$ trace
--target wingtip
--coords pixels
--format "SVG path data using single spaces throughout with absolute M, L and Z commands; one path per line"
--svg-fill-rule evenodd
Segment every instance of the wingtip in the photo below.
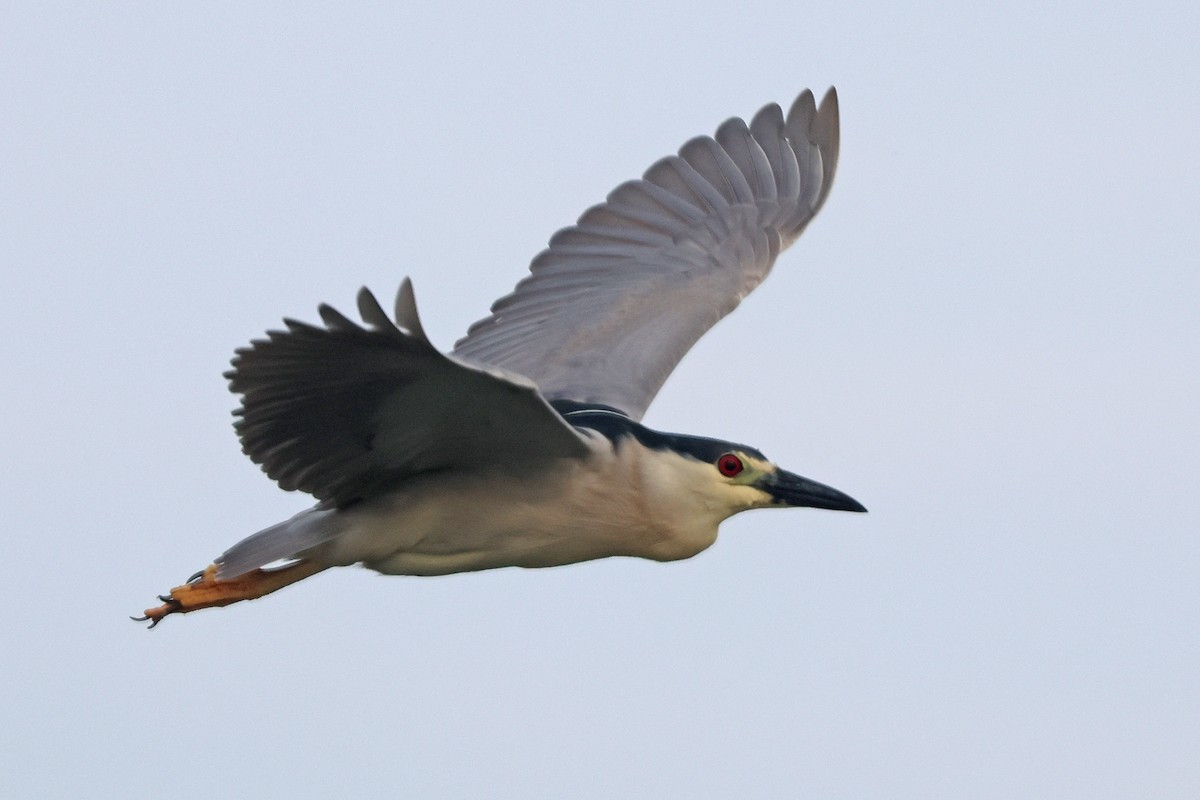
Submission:
M 360 315 L 364 322 L 378 330 L 385 331 L 394 326 L 374 295 L 367 287 L 362 286 L 357 295 L 357 304 Z
M 840 107 L 836 87 L 830 86 L 822 98 L 811 124 L 811 129 L 815 141 L 821 145 L 831 145 L 836 149 L 840 130 Z
M 814 117 L 810 124 L 810 138 L 820 149 L 823 165 L 823 177 L 821 190 L 814 208 L 814 213 L 822 207 L 832 187 L 836 172 L 840 150 L 840 108 L 836 87 L 830 86 L 823 97 Z
M 400 284 L 395 301 L 394 313 L 397 324 L 412 336 L 432 346 L 424 330 L 419 317 L 412 281 L 409 277 L 405 277 Z

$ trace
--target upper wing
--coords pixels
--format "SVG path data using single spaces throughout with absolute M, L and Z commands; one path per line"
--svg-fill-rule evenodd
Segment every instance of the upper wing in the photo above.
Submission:
M 368 327 L 361 327 L 326 305 L 319 308 L 325 328 L 285 319 L 287 331 L 275 331 L 237 351 L 229 377 L 231 389 L 244 397 L 235 425 L 245 452 L 286 490 L 301 489 L 338 508 L 385 491 L 407 477 L 440 469 L 478 470 L 516 462 L 524 464 L 586 454 L 586 447 L 579 435 L 553 410 L 526 379 L 497 370 L 474 368 L 438 352 L 427 340 L 418 319 L 410 283 L 406 279 L 396 300 L 396 318 L 403 330 L 390 321 L 371 293 L 363 288 L 358 297 L 359 310 Z
M 778 104 L 765 106 L 748 125 L 741 119 L 730 119 L 719 127 L 714 138 L 698 137 L 650 168 L 642 179 L 621 184 L 603 203 L 586 211 L 575 226 L 559 231 L 530 265 L 531 274 L 491 307 L 492 315 L 474 324 L 455 348 L 455 355 L 529 376 L 547 397 L 610 405 L 639 420 L 671 371 L 702 334 L 729 312 L 765 278 L 780 251 L 792 243 L 823 204 L 833 181 L 838 152 L 839 117 L 836 93 L 831 87 L 817 108 L 809 90 L 798 96 L 785 119 Z

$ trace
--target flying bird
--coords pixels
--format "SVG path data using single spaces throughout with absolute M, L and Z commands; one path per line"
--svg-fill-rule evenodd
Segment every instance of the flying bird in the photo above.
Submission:
M 421 326 L 410 281 L 400 286 L 391 319 L 366 288 L 357 295 L 361 324 L 322 304 L 320 326 L 292 320 L 236 352 L 226 376 L 242 401 L 234 423 L 244 452 L 284 489 L 313 494 L 316 505 L 237 543 L 139 618 L 156 624 L 168 615 L 255 599 L 332 567 L 360 564 L 382 573 L 426 576 L 513 566 L 545 568 L 616 555 L 667 561 L 689 558 L 715 543 L 719 523 L 742 510 L 769 507 L 806 507 L 863 512 L 864 506 L 838 490 L 781 469 L 754 447 L 713 438 L 658 432 L 639 423 L 666 378 L 694 343 L 756 287 L 824 204 L 832 185 L 839 148 L 839 103 L 832 87 L 818 105 L 806 90 L 785 113 L 775 103 L 762 108 L 748 124 L 736 117 L 651 166 L 641 179 L 626 182 L 556 235 L 530 265 L 530 273 L 445 355 L 432 345 Z

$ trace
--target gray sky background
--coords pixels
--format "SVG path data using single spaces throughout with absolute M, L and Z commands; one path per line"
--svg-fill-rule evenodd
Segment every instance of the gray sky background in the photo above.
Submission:
M 688 3 L 495 6 L 316 3 L 6 3 L 0 13 L 0 253 L 6 334 L 1 340 L 5 526 L 0 607 L 0 794 L 6 797 L 568 797 L 1075 798 L 1200 796 L 1200 157 L 1200 14 L 1195 3 L 928 4 Z M 648 414 L 652 427 L 748 441 L 785 466 L 861 498 L 872 514 L 754 512 L 725 523 L 717 545 L 693 560 L 668 565 L 613 560 L 539 572 L 508 570 L 435 579 L 383 578 L 355 568 L 328 573 L 260 602 L 171 619 L 151 634 L 127 620 L 240 537 L 303 508 L 306 498 L 281 492 L 238 452 L 222 373 L 233 350 L 289 315 L 311 320 L 323 300 L 350 311 L 360 284 L 387 296 L 409 274 L 431 337 L 446 348 L 518 279 L 551 233 L 693 135 L 829 83 L 841 92 L 844 131 L 838 180 L 824 211 L 760 290 L 688 355 Z

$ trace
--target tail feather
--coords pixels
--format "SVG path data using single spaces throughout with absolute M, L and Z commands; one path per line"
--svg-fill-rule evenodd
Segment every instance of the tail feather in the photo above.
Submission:
M 287 520 L 258 531 L 229 548 L 213 562 L 218 566 L 217 577 L 221 579 L 234 578 L 276 561 L 293 558 L 333 538 L 337 532 L 331 518 L 336 512 L 330 509 L 311 508 L 301 512 Z

